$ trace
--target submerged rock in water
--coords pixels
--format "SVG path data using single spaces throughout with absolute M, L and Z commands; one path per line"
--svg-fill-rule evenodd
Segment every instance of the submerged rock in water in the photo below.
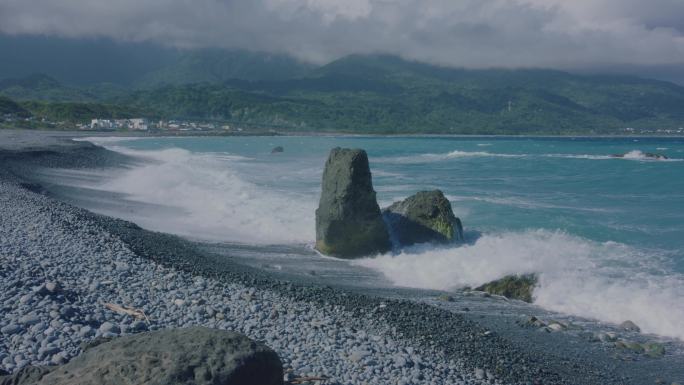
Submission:
M 622 340 L 615 342 L 615 348 L 626 350 L 639 354 L 646 352 L 644 346 L 637 342 Z
M 663 344 L 655 342 L 648 342 L 650 343 L 643 344 L 643 346 L 645 350 L 645 354 L 653 358 L 659 358 L 665 355 L 666 352 Z
M 432 191 L 422 191 L 415 194 L 402 201 L 394 203 L 383 211 L 383 216 L 397 242 L 404 247 L 415 243 L 436 242 L 445 243 L 464 240 L 461 220 L 454 215 L 449 201 L 439 189 Z
M 524 275 L 510 275 L 500 279 L 488 283 L 476 288 L 475 290 L 484 291 L 491 294 L 500 295 L 512 299 L 516 299 L 531 303 L 533 291 L 538 282 L 536 274 L 526 274 Z
M 0 384 L 26 385 L 30 384 L 43 385 L 113 385 L 124 384 L 147 385 L 183 385 L 187 384 L 202 385 L 279 385 L 283 383 L 283 368 L 277 354 L 269 348 L 237 333 L 198 327 L 157 331 L 118 338 L 88 349 L 65 365 L 54 368 L 33 368 L 2 379 Z
M 614 154 L 610 157 L 617 158 L 642 159 L 665 160 L 670 159 L 666 155 L 654 153 L 643 153 L 639 151 L 633 151 L 623 154 Z
M 367 155 L 364 150 L 335 148 L 331 151 L 324 170 L 322 181 L 322 191 L 318 209 L 316 211 L 316 249 L 324 254 L 346 258 L 354 258 L 389 251 L 391 247 L 388 233 L 384 223 L 372 184 L 372 179 Z
M 636 332 L 640 332 L 640 327 L 630 320 L 626 320 L 628 321 L 625 321 L 619 325 L 619 328 L 623 330 Z
M 271 154 L 282 153 L 284 152 L 284 148 L 281 146 L 276 146 L 271 150 Z

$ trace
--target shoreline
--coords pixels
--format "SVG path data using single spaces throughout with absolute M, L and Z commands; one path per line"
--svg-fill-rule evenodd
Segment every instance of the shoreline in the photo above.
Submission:
M 140 266 L 156 266 L 168 274 L 181 274 L 186 281 L 192 277 L 199 277 L 212 285 L 237 285 L 269 298 L 280 298 L 306 308 L 308 312 L 324 309 L 322 318 L 339 311 L 343 327 L 361 331 L 364 338 L 358 338 L 358 333 L 353 333 L 353 344 L 360 345 L 377 342 L 368 335 L 391 335 L 394 347 L 385 350 L 393 355 L 387 365 L 393 368 L 396 354 L 406 354 L 408 350 L 423 353 L 413 364 L 404 368 L 437 372 L 439 367 L 444 367 L 462 378 L 463 383 L 477 383 L 485 379 L 488 371 L 499 383 L 508 384 L 528 383 L 559 384 L 637 384 L 642 379 L 626 378 L 619 373 L 625 369 L 616 364 L 609 366 L 610 360 L 594 363 L 591 357 L 564 357 L 551 354 L 547 351 L 531 351 L 506 335 L 486 327 L 465 315 L 452 312 L 430 305 L 404 300 L 395 300 L 335 288 L 309 285 L 276 279 L 263 272 L 234 264 L 202 251 L 194 243 L 175 236 L 144 230 L 129 222 L 92 213 L 49 198 L 49 189 L 43 190 L 29 178 L 33 167 L 106 167 L 126 161 L 125 157 L 89 143 L 68 141 L 64 142 L 58 139 L 41 147 L 40 143 L 1 150 L 0 184 L 9 185 L 3 195 L 24 194 L 42 205 L 75 216 L 75 222 L 92 224 L 96 232 L 108 234 L 114 243 L 122 243 L 132 254 L 128 257 L 140 259 Z M 383 362 L 380 354 L 369 354 L 373 360 Z M 370 371 L 370 380 L 380 378 L 380 374 Z M 365 356 L 352 364 L 365 363 L 370 359 Z M 563 343 L 562 336 L 555 336 L 555 343 Z M 34 191 L 26 191 L 26 186 L 33 186 Z M 19 183 L 30 184 L 20 188 Z M 412 375 L 407 383 L 414 382 Z M 291 366 L 293 361 L 286 356 Z M 334 379 L 344 383 L 345 379 Z M 316 349 L 320 346 L 307 346 Z
M 617 134 L 613 135 L 569 134 L 548 135 L 536 134 L 441 134 L 419 133 L 387 134 L 337 132 L 333 131 L 298 131 L 270 132 L 266 131 L 254 132 L 194 131 L 175 132 L 169 131 L 150 132 L 140 131 L 92 131 L 84 130 L 80 131 L 74 130 L 28 130 L 16 128 L 0 128 L 0 131 L 20 133 L 31 132 L 47 136 L 53 135 L 57 137 L 68 138 L 91 137 L 152 138 L 216 137 L 300 137 L 304 136 L 327 137 L 365 137 L 380 138 L 384 137 L 395 138 L 464 138 L 529 139 L 659 139 L 684 139 L 684 135 L 631 135 Z

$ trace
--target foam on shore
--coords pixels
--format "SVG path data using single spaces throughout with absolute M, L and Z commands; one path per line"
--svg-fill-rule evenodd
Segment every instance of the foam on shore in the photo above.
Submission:
M 109 146 L 116 151 L 148 160 L 145 164 L 114 173 L 102 182 L 88 187 L 122 194 L 132 201 L 167 206 L 183 213 L 171 219 L 165 215 L 135 219 L 146 228 L 209 240 L 256 244 L 279 244 L 306 243 L 314 238 L 314 219 L 315 201 L 291 192 L 268 190 L 243 179 L 232 167 L 236 163 L 247 159 L 240 156 L 225 154 L 196 154 L 182 149 L 174 148 L 156 151 L 141 151 Z
M 417 288 L 448 290 L 466 287 L 475 287 L 510 274 L 540 273 L 540 284 L 534 294 L 536 304 L 550 310 L 592 318 L 607 322 L 620 323 L 628 319 L 637 323 L 646 332 L 677 338 L 684 340 L 684 307 L 680 306 L 684 294 L 684 277 L 667 272 L 666 266 L 659 266 L 658 251 L 641 250 L 614 242 L 598 243 L 564 233 L 539 230 L 484 235 L 473 243 L 459 247 L 439 247 L 420 245 L 409 248 L 396 255 L 389 254 L 353 262 L 358 265 L 378 270 L 396 285 Z

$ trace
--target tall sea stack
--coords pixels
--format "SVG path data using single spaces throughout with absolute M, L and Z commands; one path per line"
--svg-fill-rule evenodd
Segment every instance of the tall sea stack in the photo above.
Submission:
M 324 170 L 322 181 L 322 191 L 318 209 L 316 211 L 316 249 L 324 254 L 344 258 L 355 258 L 389 251 L 391 247 L 389 236 L 385 226 L 372 184 L 372 179 L 367 155 L 364 150 L 335 148 L 331 151 Z

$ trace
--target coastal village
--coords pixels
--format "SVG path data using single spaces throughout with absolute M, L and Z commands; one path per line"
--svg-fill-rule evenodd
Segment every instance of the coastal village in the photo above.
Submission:
M 231 123 L 221 122 L 196 121 L 187 119 L 157 120 L 153 121 L 147 118 L 112 119 L 108 118 L 93 118 L 90 122 L 74 123 L 63 121 L 53 121 L 43 118 L 20 116 L 13 114 L 2 114 L 0 118 L 0 128 L 6 125 L 25 128 L 73 129 L 99 131 L 155 131 L 184 132 L 201 131 L 244 132 L 246 128 Z M 654 128 L 650 129 L 626 127 L 619 130 L 621 135 L 648 135 L 679 136 L 684 135 L 684 127 L 672 128 Z M 271 128 L 268 132 L 276 132 Z
M 145 118 L 117 119 L 99 119 L 92 119 L 89 125 L 85 124 L 80 124 L 77 128 L 87 130 L 142 130 L 140 131 L 153 130 L 186 131 L 209 131 L 222 130 L 229 131 L 234 130 L 239 132 L 244 130 L 240 127 L 233 127 L 227 124 L 221 124 L 206 122 L 201 122 L 185 120 L 168 120 L 151 121 Z
M 232 124 L 228 124 L 224 122 L 214 122 L 187 120 L 178 119 L 153 121 L 149 119 L 140 117 L 123 119 L 95 118 L 87 122 L 75 123 L 64 121 L 55 121 L 45 118 L 18 116 L 15 114 L 2 114 L 0 117 L 0 128 L 6 125 L 9 127 L 47 129 L 58 129 L 69 130 L 73 129 L 89 131 L 171 131 L 204 131 L 243 132 L 245 128 Z

